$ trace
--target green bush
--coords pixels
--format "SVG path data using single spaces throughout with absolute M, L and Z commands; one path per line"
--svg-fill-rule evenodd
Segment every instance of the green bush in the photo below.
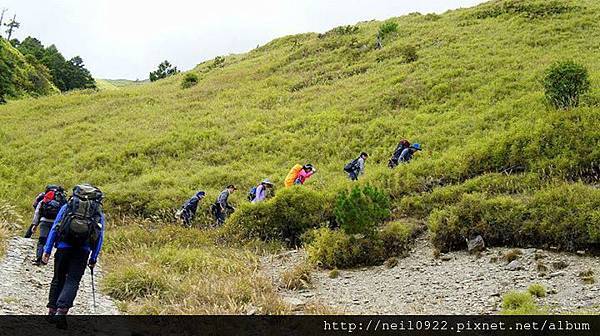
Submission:
M 398 31 L 398 24 L 395 22 L 390 21 L 383 23 L 379 28 L 378 33 L 378 37 L 382 39 L 383 39 L 387 36 Z
M 225 231 L 227 235 L 241 239 L 258 238 L 265 240 L 281 240 L 293 246 L 299 243 L 299 237 L 310 228 L 316 227 L 327 220 L 329 216 L 328 202 L 322 194 L 304 187 L 295 186 L 279 191 L 276 196 L 266 201 L 254 204 L 250 203 L 245 203 L 230 217 L 225 225 Z
M 479 234 L 483 236 L 487 245 L 538 246 L 557 246 L 570 251 L 600 243 L 600 218 L 596 209 L 600 208 L 600 190 L 579 183 L 573 184 L 565 183 L 535 191 L 532 195 L 515 197 L 506 195 L 490 197 L 484 194 L 471 194 L 463 195 L 460 201 L 454 205 L 432 211 L 428 223 L 434 245 L 443 251 L 465 248 L 466 244 L 465 239 Z
M 405 63 L 410 63 L 414 62 L 418 60 L 418 56 L 416 47 L 413 45 L 405 45 L 407 46 L 403 46 L 400 50 L 400 52 L 404 59 Z
M 374 234 L 377 227 L 380 223 L 389 217 L 390 213 L 390 204 L 389 197 L 383 192 L 373 187 L 367 185 L 363 187 L 359 186 L 354 186 L 350 192 L 343 191 L 338 194 L 336 205 L 334 210 L 336 221 L 345 232 L 349 234 L 361 234 L 370 235 Z
M 327 228 L 322 228 L 310 231 L 303 238 L 310 263 L 315 263 L 327 268 L 349 268 L 359 266 L 367 266 L 380 264 L 390 258 L 404 255 L 410 247 L 412 241 L 421 230 L 422 226 L 413 223 L 397 221 L 385 224 L 374 236 L 350 235 L 341 230 L 331 230 Z
M 539 308 L 535 304 L 532 296 L 526 292 L 522 292 L 512 291 L 507 293 L 503 296 L 502 305 L 502 314 L 507 315 L 532 315 L 541 313 Z
M 543 285 L 536 283 L 535 284 L 531 284 L 528 288 L 528 292 L 533 296 L 540 298 L 545 297 L 546 295 L 546 289 Z
M 181 84 L 184 89 L 192 87 L 198 84 L 199 80 L 199 78 L 197 74 L 193 73 L 186 73 L 186 74 L 183 79 Z
M 579 106 L 580 97 L 588 92 L 590 88 L 590 83 L 588 77 L 588 73 L 586 68 L 572 61 L 563 61 L 554 64 L 547 70 L 543 82 L 546 97 L 550 104 L 559 109 L 567 109 Z

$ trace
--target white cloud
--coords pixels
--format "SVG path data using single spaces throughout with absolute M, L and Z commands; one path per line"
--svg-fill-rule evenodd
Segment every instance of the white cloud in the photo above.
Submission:
M 412 12 L 442 12 L 449 9 L 471 6 L 484 1 L 480 0 L 424 0 L 418 1 L 400 0 L 266 0 L 262 1 L 232 0 L 191 1 L 181 0 L 96 0 L 92 1 L 72 0 L 0 0 L 0 7 L 9 8 L 9 15 L 15 13 L 22 25 L 15 37 L 22 38 L 29 35 L 37 37 L 46 44 L 56 44 L 66 57 L 81 55 L 90 70 L 97 78 L 145 78 L 162 60 L 167 59 L 182 69 L 189 69 L 202 61 L 219 55 L 243 52 L 281 36 L 311 31 L 320 32 L 339 25 L 374 19 L 383 19 Z

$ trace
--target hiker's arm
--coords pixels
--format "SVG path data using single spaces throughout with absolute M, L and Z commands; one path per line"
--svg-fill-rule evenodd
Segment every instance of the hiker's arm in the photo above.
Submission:
M 95 248 L 94 249 L 89 259 L 89 264 L 92 265 L 96 264 L 98 256 L 102 247 L 103 243 L 103 239 L 105 227 L 105 218 L 104 214 L 102 214 L 100 219 L 101 229 L 99 238 Z
M 405 148 L 402 152 L 400 156 L 399 161 L 406 161 L 408 157 L 409 153 L 409 148 Z
M 42 203 L 43 202 L 39 202 L 36 207 L 31 225 L 32 225 L 32 231 L 35 231 L 35 228 L 38 226 L 40 218 L 40 211 Z
M 60 210 L 54 222 L 47 238 L 47 240 L 44 248 L 44 252 L 45 254 L 49 255 L 51 254 L 54 243 L 57 237 L 57 232 L 58 224 L 62 219 L 66 210 L 67 205 L 63 205 Z

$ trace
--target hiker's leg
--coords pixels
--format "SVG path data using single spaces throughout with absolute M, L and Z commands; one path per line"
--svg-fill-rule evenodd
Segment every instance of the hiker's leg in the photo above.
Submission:
M 54 272 L 52 280 L 50 285 L 49 296 L 49 300 L 47 306 L 48 308 L 57 309 L 57 304 L 58 298 L 63 288 L 67 274 L 68 268 L 67 258 L 65 254 L 65 250 L 56 250 L 54 258 Z
M 89 255 L 89 252 L 78 249 L 73 249 L 70 254 L 70 257 L 68 261 L 68 269 L 65 282 L 57 301 L 57 308 L 60 310 L 68 309 L 72 307 L 79 288 L 79 285 L 86 268 Z
M 44 247 L 51 228 L 51 223 L 41 222 L 39 226 L 39 236 L 37 244 L 36 255 L 36 260 L 37 262 L 41 262 Z

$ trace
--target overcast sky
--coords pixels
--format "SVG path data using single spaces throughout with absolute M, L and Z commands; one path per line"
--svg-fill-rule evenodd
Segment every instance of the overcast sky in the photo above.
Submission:
M 96 78 L 111 78 L 144 79 L 165 58 L 183 70 L 190 69 L 200 62 L 221 55 L 244 52 L 268 42 L 274 38 L 292 34 L 308 32 L 324 32 L 334 27 L 374 19 L 384 19 L 417 11 L 423 13 L 436 12 L 440 13 L 450 9 L 472 6 L 485 1 L 478 0 L 250 0 L 23 0 L 0 0 L 0 8 L 9 8 L 7 15 L 17 14 L 17 21 L 21 22 L 21 27 L 14 36 L 21 39 L 29 35 L 39 38 L 45 45 L 55 44 L 67 59 L 80 54 L 88 68 Z

